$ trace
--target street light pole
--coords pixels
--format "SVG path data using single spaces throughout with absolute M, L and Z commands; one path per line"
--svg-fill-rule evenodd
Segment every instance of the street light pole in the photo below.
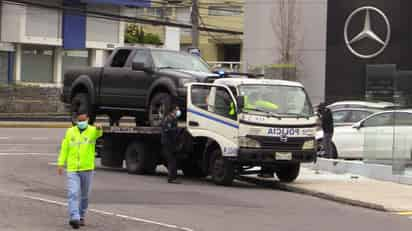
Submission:
M 192 47 L 195 48 L 199 48 L 199 15 L 198 0 L 192 0 L 191 18 L 192 28 L 192 33 L 191 31 L 192 37 Z

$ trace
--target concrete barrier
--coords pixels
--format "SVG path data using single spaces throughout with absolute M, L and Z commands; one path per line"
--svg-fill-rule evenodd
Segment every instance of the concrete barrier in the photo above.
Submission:
M 353 174 L 362 176 L 378 180 L 387 181 L 404 184 L 412 185 L 412 173 L 409 174 L 406 172 L 402 175 L 393 174 L 392 167 L 391 165 L 387 165 L 370 163 L 365 163 L 361 161 L 338 160 L 330 159 L 318 158 L 317 163 L 313 167 L 314 169 L 321 170 L 337 174 Z

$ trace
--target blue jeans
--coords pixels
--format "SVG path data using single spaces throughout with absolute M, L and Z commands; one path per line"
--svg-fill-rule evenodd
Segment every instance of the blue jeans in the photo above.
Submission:
M 90 192 L 92 179 L 94 172 L 92 171 L 85 171 L 81 172 L 68 172 L 67 175 L 68 202 L 68 205 L 70 220 L 78 220 L 85 217 L 86 211 L 88 207 L 88 196 Z

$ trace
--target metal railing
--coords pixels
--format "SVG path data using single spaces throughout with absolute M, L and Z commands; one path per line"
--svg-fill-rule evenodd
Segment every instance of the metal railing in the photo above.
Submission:
M 217 61 L 208 61 L 208 64 L 211 66 L 212 70 L 217 69 L 224 69 L 227 71 L 233 72 L 237 72 L 240 71 L 241 65 L 243 63 L 239 62 L 235 62 Z

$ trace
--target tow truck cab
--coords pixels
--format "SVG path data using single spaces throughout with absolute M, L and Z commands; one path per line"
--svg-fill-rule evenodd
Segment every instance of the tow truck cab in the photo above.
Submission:
M 277 175 L 280 180 L 289 182 L 295 180 L 299 173 L 300 162 L 313 162 L 316 158 L 316 144 L 315 137 L 317 120 L 312 108 L 311 102 L 304 88 L 300 83 L 280 80 L 237 78 L 223 78 L 215 80 L 213 84 L 195 83 L 188 85 L 187 110 L 186 128 L 193 138 L 204 137 L 219 147 L 223 163 L 239 172 L 252 167 L 264 167 L 272 169 Z

